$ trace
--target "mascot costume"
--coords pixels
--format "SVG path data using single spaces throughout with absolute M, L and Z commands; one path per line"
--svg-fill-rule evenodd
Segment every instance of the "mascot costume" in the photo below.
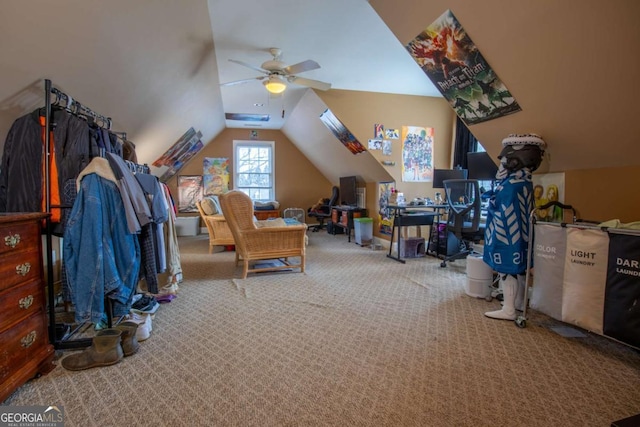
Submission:
M 487 216 L 483 260 L 499 273 L 503 294 L 503 305 L 501 310 L 484 313 L 488 317 L 496 319 L 516 320 L 516 309 L 522 310 L 523 306 L 525 279 L 527 264 L 529 233 L 529 217 L 534 205 L 533 195 L 532 174 L 541 164 L 546 145 L 540 136 L 533 134 L 511 134 L 502 141 L 503 148 L 498 157 L 500 164 L 496 177 L 497 183 L 496 189 L 490 194 Z

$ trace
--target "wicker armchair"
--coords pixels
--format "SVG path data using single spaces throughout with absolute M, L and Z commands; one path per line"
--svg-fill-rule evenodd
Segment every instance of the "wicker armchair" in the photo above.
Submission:
M 222 194 L 219 198 L 223 213 L 236 242 L 236 266 L 239 260 L 243 260 L 243 269 L 242 278 L 246 278 L 249 272 L 272 271 L 286 269 L 299 268 L 301 273 L 305 271 L 305 260 L 306 252 L 305 241 L 307 228 L 306 224 L 278 226 L 274 227 L 262 227 L 254 221 L 253 203 L 249 196 L 242 192 L 235 190 Z M 283 264 L 264 267 L 254 267 L 255 261 L 279 259 Z M 292 257 L 299 257 L 299 263 L 293 263 L 288 259 Z
M 211 215 L 206 214 L 201 204 L 201 201 L 197 201 L 196 205 L 202 219 L 207 228 L 209 235 L 209 253 L 213 253 L 213 246 L 220 246 L 235 245 L 235 242 L 226 220 L 222 213 L 219 213 Z

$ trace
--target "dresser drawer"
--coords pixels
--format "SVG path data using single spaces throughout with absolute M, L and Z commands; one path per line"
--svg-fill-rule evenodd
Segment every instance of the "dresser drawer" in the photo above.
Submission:
M 0 282 L 0 292 L 17 284 L 26 282 L 35 279 L 39 279 L 42 277 L 41 270 L 41 255 L 39 247 L 33 247 L 28 250 L 14 253 L 9 253 L 4 255 L 0 264 L 0 276 L 2 279 Z
M 2 345 L 0 348 L 0 384 L 4 383 L 9 377 L 21 367 L 29 362 L 44 346 L 48 345 L 48 339 L 46 327 L 46 320 L 41 310 L 10 329 L 0 333 L 0 341 Z
M 33 280 L 27 284 L 11 288 L 1 293 L 0 294 L 0 331 L 4 330 L 7 326 L 31 315 L 41 309 L 44 310 L 43 290 L 42 289 L 43 283 L 39 280 Z
M 40 232 L 40 225 L 36 222 L 32 222 L 28 223 L 8 224 L 0 225 L 0 255 L 7 252 L 18 251 L 39 246 Z

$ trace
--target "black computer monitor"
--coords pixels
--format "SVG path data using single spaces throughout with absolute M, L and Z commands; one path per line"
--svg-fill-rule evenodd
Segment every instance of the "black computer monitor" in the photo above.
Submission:
M 469 179 L 475 179 L 481 181 L 494 181 L 498 168 L 496 164 L 487 152 L 469 152 L 467 155 L 467 163 Z
M 451 179 L 467 179 L 467 169 L 434 169 L 433 178 L 433 188 L 444 188 L 443 180 Z

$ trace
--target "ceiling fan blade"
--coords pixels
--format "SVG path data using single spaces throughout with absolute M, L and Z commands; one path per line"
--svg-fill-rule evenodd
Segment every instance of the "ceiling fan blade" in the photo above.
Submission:
M 220 86 L 230 86 L 247 83 L 248 82 L 256 80 L 262 80 L 267 77 L 262 76 L 258 76 L 258 77 L 251 78 L 234 81 L 229 82 L 225 83 L 221 83 Z
M 307 60 L 302 62 L 285 67 L 283 70 L 286 74 L 297 74 L 303 72 L 319 69 L 320 65 L 316 62 L 312 60 Z
M 231 59 L 228 60 L 231 62 L 233 62 L 238 64 L 252 69 L 265 74 L 268 74 L 269 72 L 259 67 L 246 63 L 242 61 Z
M 300 85 L 305 86 L 324 91 L 331 89 L 331 85 L 332 84 L 316 80 L 308 79 L 295 76 L 289 76 L 288 81 Z

